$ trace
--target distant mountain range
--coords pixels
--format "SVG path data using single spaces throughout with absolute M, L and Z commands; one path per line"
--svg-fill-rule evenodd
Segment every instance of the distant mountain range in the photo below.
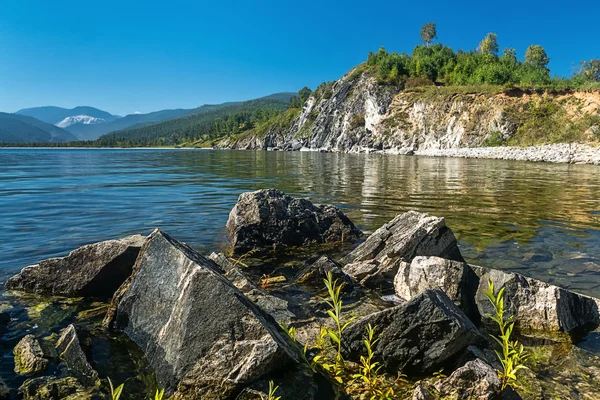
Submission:
M 122 117 L 93 107 L 81 106 L 70 109 L 48 106 L 23 109 L 14 114 L 0 113 L 0 144 L 21 143 L 56 143 L 76 141 L 93 141 L 108 134 L 109 141 L 133 138 L 142 142 L 152 142 L 167 136 L 190 136 L 191 132 L 202 134 L 214 128 L 216 124 L 229 121 L 230 129 L 235 129 L 231 117 L 241 115 L 247 118 L 249 114 L 257 114 L 254 118 L 267 118 L 270 112 L 280 112 L 286 109 L 294 93 L 278 93 L 269 96 L 244 102 L 233 102 L 211 105 L 206 105 L 193 109 L 180 109 L 164 110 L 143 114 L 132 114 Z
M 50 143 L 74 141 L 79 140 L 76 136 L 69 132 L 56 126 L 39 120 L 35 118 L 23 115 L 3 113 L 0 112 L 0 143 Z

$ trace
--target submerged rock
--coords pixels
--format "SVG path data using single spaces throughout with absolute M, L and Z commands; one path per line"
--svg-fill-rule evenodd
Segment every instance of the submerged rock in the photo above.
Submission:
M 375 336 L 380 339 L 374 347 L 375 361 L 381 362 L 385 369 L 393 373 L 400 371 L 409 375 L 436 371 L 450 363 L 470 345 L 484 342 L 484 338 L 463 312 L 440 290 L 428 290 L 404 305 L 397 306 L 363 317 L 346 329 L 342 342 L 344 355 L 349 359 L 358 361 L 361 355 L 365 352 L 363 340 L 368 324 L 376 328 Z
M 19 374 L 25 375 L 38 373 L 45 370 L 48 366 L 49 362 L 38 340 L 33 335 L 29 334 L 22 338 L 13 350 L 15 365 L 14 371 Z
M 305 199 L 297 199 L 286 195 L 278 190 L 268 189 L 252 192 L 247 192 L 240 195 L 237 203 L 231 211 L 227 223 L 227 229 L 233 252 L 239 254 L 254 250 L 263 252 L 291 246 L 299 246 L 312 243 L 351 242 L 361 237 L 362 233 L 343 212 L 331 205 L 316 205 Z
M 122 330 L 145 352 L 150 365 L 154 368 L 160 386 L 176 399 L 198 398 L 231 399 L 246 386 L 298 360 L 299 355 L 277 323 L 243 294 L 222 275 L 222 270 L 213 262 L 159 230 L 155 230 L 148 238 L 141 251 L 132 274 L 115 295 L 105 323 Z
M 19 389 L 19 392 L 24 400 L 44 400 L 67 399 L 92 399 L 90 392 L 84 388 L 82 384 L 74 377 L 70 377 L 58 378 L 49 376 L 45 376 L 28 380 L 23 383 Z
M 82 340 L 89 342 L 89 336 L 87 332 L 77 328 L 71 324 L 62 331 L 56 346 L 59 356 L 71 373 L 82 383 L 88 386 L 96 385 L 98 378 L 98 374 L 89 363 L 88 358 L 83 348 L 89 349 L 88 345 L 82 344 Z
M 26 267 L 18 274 L 10 278 L 6 284 L 6 289 L 46 294 L 69 296 L 87 296 L 110 297 L 130 274 L 140 248 L 145 238 L 139 235 L 135 235 L 116 240 L 112 240 L 86 245 L 75 250 L 65 257 L 47 259 L 38 264 Z
M 295 277 L 295 282 L 319 287 L 323 287 L 323 280 L 326 279 L 328 273 L 331 272 L 333 279 L 344 284 L 343 291 L 350 291 L 354 286 L 355 282 L 338 264 L 325 255 L 323 255 L 313 262 L 305 264 L 298 272 Z
M 0 400 L 8 400 L 10 397 L 10 391 L 4 380 L 0 378 Z
M 501 390 L 501 383 L 497 372 L 485 362 L 478 359 L 469 362 L 452 373 L 449 377 L 437 382 L 435 386 L 442 396 L 447 396 L 453 399 L 460 400 L 489 400 L 497 398 Z
M 445 225 L 445 219 L 413 211 L 399 215 L 376 231 L 363 243 L 341 260 L 342 264 L 348 264 L 343 269 L 365 286 L 376 287 L 392 288 L 392 282 L 402 261 L 410 263 L 415 256 L 437 256 L 458 261 L 464 261 L 458 248 L 457 241 L 451 229 Z

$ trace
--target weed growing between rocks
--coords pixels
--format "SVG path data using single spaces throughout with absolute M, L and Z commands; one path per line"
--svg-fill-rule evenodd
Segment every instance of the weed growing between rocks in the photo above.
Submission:
M 108 376 L 109 387 L 110 385 L 110 390 L 111 400 L 119 400 L 124 388 L 125 383 L 121 383 L 118 387 L 115 388 L 111 379 Z M 165 390 L 163 389 L 157 389 L 155 393 L 154 400 L 163 400 Z M 273 400 L 277 400 L 280 398 L 273 398 Z M 277 388 L 274 389 L 277 390 Z M 154 399 L 149 399 L 152 400 Z
M 276 396 L 276 391 L 278 390 L 278 386 L 275 386 L 273 381 L 269 381 L 269 390 L 268 395 L 266 400 L 280 400 L 281 398 L 281 396 Z
M 514 316 L 512 315 L 505 319 L 504 288 L 503 286 L 496 295 L 494 285 L 492 280 L 488 280 L 488 284 L 489 288 L 484 293 L 495 308 L 495 315 L 488 315 L 498 326 L 500 333 L 498 336 L 490 335 L 501 347 L 501 351 L 495 350 L 496 353 L 503 367 L 503 371 L 498 371 L 498 375 L 501 381 L 503 391 L 507 386 L 518 387 L 518 379 L 516 374 L 519 370 L 527 368 L 523 363 L 526 359 L 528 355 L 524 349 L 522 344 L 519 344 L 517 340 L 511 340 L 511 336 L 514 328 Z

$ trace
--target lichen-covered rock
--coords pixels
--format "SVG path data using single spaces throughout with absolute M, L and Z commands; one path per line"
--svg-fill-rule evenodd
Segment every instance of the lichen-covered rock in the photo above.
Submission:
M 323 280 L 327 278 L 327 274 L 331 272 L 333 279 L 344 284 L 343 291 L 348 291 L 352 290 L 355 284 L 354 280 L 335 262 L 325 255 L 323 255 L 313 262 L 307 263 L 299 269 L 294 280 L 295 282 L 320 287 L 324 286 Z
M 22 338 L 13 350 L 14 356 L 15 366 L 14 370 L 16 373 L 24 375 L 35 374 L 45 370 L 48 366 L 49 362 L 38 340 L 33 335 L 29 334 Z
M 434 399 L 432 395 L 429 392 L 422 384 L 419 384 L 414 388 L 411 400 L 432 400 Z
M 380 362 L 390 372 L 402 371 L 408 375 L 435 371 L 451 362 L 470 345 L 483 342 L 484 338 L 463 312 L 440 290 L 428 290 L 404 305 L 397 306 L 363 317 L 348 327 L 343 336 L 343 354 L 350 360 L 358 360 L 365 350 L 363 340 L 368 323 L 376 327 L 376 336 L 380 339 L 374 347 L 375 361 Z
M 583 335 L 597 327 L 600 322 L 600 314 L 597 299 L 586 296 L 531 278 L 515 273 L 485 268 L 471 265 L 472 270 L 480 277 L 479 285 L 476 296 L 477 306 L 484 322 L 492 323 L 487 315 L 493 314 L 493 308 L 483 292 L 488 289 L 488 279 L 492 280 L 496 289 L 505 288 L 504 295 L 507 313 L 516 317 L 515 327 L 524 333 L 544 336 L 545 333 L 560 332 L 565 332 L 577 337 Z
M 389 288 L 393 288 L 393 280 L 402 261 L 411 262 L 415 256 L 435 256 L 458 261 L 464 261 L 458 248 L 457 241 L 451 229 L 446 226 L 445 219 L 413 211 L 409 211 L 396 217 L 373 233 L 367 240 L 342 259 L 341 263 L 348 264 L 343 269 L 362 284 L 373 287 L 384 285 Z
M 19 392 L 24 400 L 51 400 L 71 398 L 86 399 L 92 398 L 89 391 L 85 389 L 77 379 L 73 377 L 58 378 L 49 376 L 45 376 L 28 380 L 23 383 L 19 389 Z
M 6 285 L 7 289 L 46 294 L 69 296 L 88 296 L 111 297 L 115 291 L 131 273 L 134 263 L 144 239 L 140 234 L 116 240 L 112 240 L 86 245 L 75 250 L 65 257 L 47 259 L 38 264 L 26 267 L 18 274 L 8 279 Z
M 251 301 L 224 277 L 221 269 L 213 262 L 159 230 L 155 230 L 148 238 L 141 251 L 131 276 L 115 294 L 105 323 L 122 330 L 145 352 L 150 365 L 154 368 L 160 386 L 176 399 L 231 399 L 246 386 L 299 360 L 298 352 L 275 321 Z
M 479 278 L 472 270 L 467 263 L 449 260 L 437 257 L 430 257 L 418 256 L 413 259 L 411 263 L 402 262 L 394 279 L 395 295 L 407 301 L 430 289 L 440 289 L 475 322 L 479 321 L 480 317 L 475 301 L 475 296 L 479 282 Z
M 331 205 L 315 205 L 310 200 L 292 198 L 277 190 L 269 189 L 252 192 L 241 193 L 237 203 L 231 211 L 227 223 L 227 229 L 233 252 L 240 254 L 254 250 L 263 252 L 293 246 L 299 246 L 312 243 L 351 242 L 359 238 L 362 234 L 342 211 Z
M 497 398 L 501 390 L 501 383 L 497 373 L 493 368 L 481 360 L 478 359 L 473 361 L 468 362 L 463 366 L 454 371 L 449 377 L 439 381 L 435 385 L 440 394 L 456 400 L 489 400 Z
M 93 368 L 89 362 L 86 350 L 89 350 L 90 340 L 89 333 L 81 329 L 77 328 L 71 324 L 63 330 L 57 342 L 56 347 L 59 356 L 69 371 L 82 383 L 87 386 L 92 386 L 98 383 L 98 374 Z

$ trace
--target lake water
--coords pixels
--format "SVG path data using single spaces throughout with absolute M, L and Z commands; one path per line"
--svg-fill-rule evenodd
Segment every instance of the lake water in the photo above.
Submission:
M 600 168 L 596 166 L 528 163 L 487 160 L 344 154 L 185 150 L 0 149 L 0 283 L 23 267 L 49 257 L 60 256 L 84 244 L 137 233 L 147 234 L 157 227 L 204 252 L 222 249 L 225 239 L 224 226 L 240 192 L 266 188 L 277 188 L 289 194 L 339 206 L 365 232 L 371 232 L 400 213 L 411 209 L 446 217 L 459 240 L 462 253 L 468 261 L 481 265 L 512 270 L 600 298 Z M 0 309 L 8 308 L 13 319 L 0 341 L 0 374 L 12 389 L 18 388 L 26 378 L 13 373 L 12 348 L 26 332 L 43 337 L 70 323 L 79 321 L 78 312 L 95 306 L 66 299 L 54 300 L 5 292 L 0 299 Z M 554 398 L 584 398 L 592 392 L 600 392 L 600 386 L 593 376 L 600 376 L 600 332 L 593 332 L 577 346 L 557 356 L 553 353 L 543 380 L 531 386 L 542 387 L 548 393 L 563 393 Z M 149 369 L 142 361 L 131 364 L 131 360 L 143 360 L 139 350 L 91 326 L 97 336 L 95 363 L 101 376 L 112 376 L 118 383 L 126 379 L 130 394 L 124 393 L 124 399 L 131 399 L 145 390 L 148 396 L 153 388 Z
M 398 214 L 412 209 L 446 217 L 460 242 L 462 252 L 469 261 L 487 266 L 514 270 L 600 298 L 600 169 L 596 166 L 515 162 L 511 161 L 344 154 L 188 150 L 0 149 L 0 269 L 2 279 L 24 266 L 52 256 L 58 256 L 84 244 L 136 233 L 146 234 L 158 226 L 178 239 L 207 252 L 222 247 L 224 240 L 224 227 L 230 210 L 241 192 L 273 187 L 292 195 L 306 197 L 316 202 L 332 203 L 343 209 L 362 230 L 371 232 Z

